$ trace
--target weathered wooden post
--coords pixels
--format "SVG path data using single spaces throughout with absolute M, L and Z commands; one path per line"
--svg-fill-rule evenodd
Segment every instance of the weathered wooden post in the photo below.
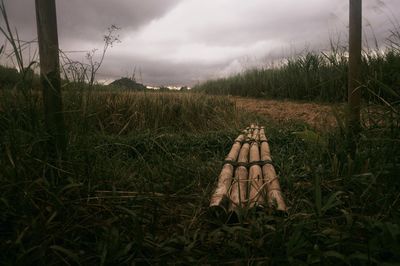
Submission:
M 57 26 L 56 7 L 55 0 L 35 0 L 36 8 L 36 17 L 39 48 L 40 60 L 40 70 L 43 93 L 43 98 L 46 128 L 51 139 L 48 144 L 49 156 L 60 158 L 66 149 L 66 134 L 63 111 L 62 105 L 61 84 L 59 69 L 59 52 Z
M 356 140 L 361 128 L 360 123 L 360 112 L 361 92 L 360 88 L 361 74 L 361 53 L 362 31 L 362 0 L 349 0 L 349 58 L 348 81 L 348 111 L 347 124 L 349 147 L 350 153 L 354 156 L 356 149 Z

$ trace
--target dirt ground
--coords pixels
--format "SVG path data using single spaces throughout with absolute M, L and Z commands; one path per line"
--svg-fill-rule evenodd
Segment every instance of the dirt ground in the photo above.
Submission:
M 267 116 L 277 121 L 301 121 L 305 122 L 315 129 L 322 130 L 329 130 L 329 129 L 337 126 L 337 122 L 334 113 L 335 111 L 343 112 L 343 106 L 339 105 L 304 102 L 299 102 L 284 100 L 274 100 L 258 99 L 235 97 L 231 97 L 232 101 L 234 101 L 239 109 L 241 108 Z

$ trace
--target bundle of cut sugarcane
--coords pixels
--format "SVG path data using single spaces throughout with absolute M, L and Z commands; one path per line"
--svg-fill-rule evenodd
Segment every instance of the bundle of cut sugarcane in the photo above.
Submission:
M 268 206 L 280 211 L 286 211 L 286 205 L 282 195 L 280 185 L 273 165 L 268 142 L 265 133 L 264 127 L 259 127 L 252 124 L 236 138 L 232 147 L 224 162 L 215 191 L 211 197 L 210 208 L 223 209 L 225 212 L 230 211 L 235 211 L 239 209 L 248 209 Z

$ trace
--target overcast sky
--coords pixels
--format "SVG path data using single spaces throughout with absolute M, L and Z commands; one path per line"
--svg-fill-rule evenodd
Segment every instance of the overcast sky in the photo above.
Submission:
M 136 68 L 136 78 L 148 85 L 193 85 L 204 80 L 228 75 L 240 71 L 244 68 L 267 63 L 285 56 L 290 56 L 307 48 L 315 50 L 326 49 L 329 45 L 329 37 L 341 38 L 343 42 L 347 42 L 348 10 L 348 0 L 111 0 L 57 0 L 58 23 L 60 48 L 65 51 L 84 51 L 103 47 L 103 36 L 110 25 L 115 25 L 121 28 L 118 33 L 121 43 L 116 44 L 108 51 L 99 75 L 99 79 L 113 79 L 129 75 Z M 374 35 L 382 44 L 400 15 L 400 0 L 363 0 L 363 15 L 364 35 L 371 39 Z M 4 0 L 11 23 L 18 29 L 21 40 L 31 40 L 36 38 L 36 28 L 34 8 L 34 0 Z M 85 61 L 85 52 L 68 54 L 75 59 Z

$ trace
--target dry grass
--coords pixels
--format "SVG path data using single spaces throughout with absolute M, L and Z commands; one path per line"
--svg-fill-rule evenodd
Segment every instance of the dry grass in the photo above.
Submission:
M 306 123 L 312 127 L 321 130 L 328 130 L 337 127 L 337 122 L 334 113 L 337 109 L 340 113 L 344 112 L 344 104 L 328 104 L 305 102 L 297 102 L 285 100 L 272 100 L 248 98 L 236 97 L 229 98 L 234 102 L 239 109 L 244 109 L 248 111 L 257 113 L 257 114 L 265 116 L 278 122 L 299 121 Z

